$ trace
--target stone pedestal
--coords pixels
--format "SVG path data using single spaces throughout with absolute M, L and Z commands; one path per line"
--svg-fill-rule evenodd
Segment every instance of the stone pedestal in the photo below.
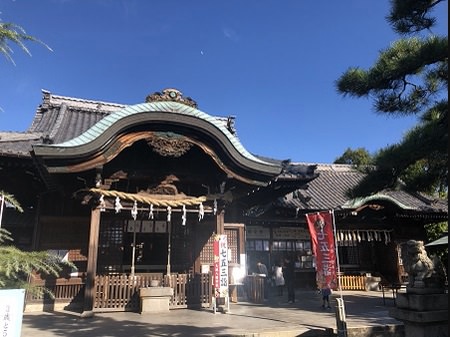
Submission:
M 140 288 L 139 294 L 141 302 L 141 313 L 145 313 L 152 312 L 150 313 L 161 312 L 165 312 L 169 311 L 169 305 L 170 299 L 173 295 L 173 288 L 167 287 L 148 287 L 144 288 Z
M 390 309 L 389 314 L 392 317 L 404 323 L 406 337 L 448 337 L 448 294 L 442 293 L 429 293 L 418 291 L 418 293 L 398 293 L 396 301 L 396 307 Z
M 381 281 L 381 277 L 367 276 L 366 275 L 365 282 L 365 290 L 368 291 L 374 291 L 379 290 L 379 285 Z

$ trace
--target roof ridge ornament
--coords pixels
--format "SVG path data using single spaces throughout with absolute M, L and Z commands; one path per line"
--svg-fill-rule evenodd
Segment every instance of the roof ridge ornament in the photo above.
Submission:
M 145 102 L 147 103 L 165 101 L 172 101 L 187 105 L 194 108 L 197 108 L 197 104 L 192 98 L 183 96 L 182 92 L 176 89 L 172 88 L 167 88 L 163 90 L 161 91 L 163 92 L 154 92 L 154 93 L 147 96 Z

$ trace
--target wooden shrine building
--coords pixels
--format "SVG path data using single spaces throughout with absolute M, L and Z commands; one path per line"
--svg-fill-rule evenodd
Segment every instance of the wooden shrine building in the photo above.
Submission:
M 210 272 L 214 262 L 213 243 L 215 234 L 226 234 L 229 248 L 228 258 L 231 271 L 230 284 L 241 282 L 243 277 L 252 273 L 256 259 L 263 259 L 270 266 L 285 253 L 296 254 L 298 271 L 303 278 L 299 286 L 314 282 L 314 264 L 304 214 L 329 209 L 336 211 L 337 238 L 348 271 L 375 272 L 398 275 L 398 243 L 409 238 L 424 239 L 423 224 L 448 220 L 448 203 L 424 196 L 400 191 L 384 191 L 364 199 L 349 200 L 344 193 L 361 179 L 361 173 L 348 165 L 323 165 L 265 158 L 248 152 L 238 138 L 233 117 L 217 117 L 201 111 L 194 100 L 185 96 L 178 90 L 170 88 L 148 95 L 142 104 L 126 105 L 61 96 L 45 91 L 30 128 L 25 132 L 0 132 L 0 189 L 13 195 L 25 210 L 22 214 L 7 206 L 3 213 L 2 226 L 12 232 L 15 245 L 26 250 L 53 250 L 76 265 L 76 270 L 68 270 L 57 280 L 41 279 L 42 285 L 72 289 L 59 297 L 67 303 L 82 303 L 83 310 L 137 310 L 136 288 L 148 286 L 153 279 L 176 289 L 171 308 L 210 304 Z M 125 290 L 122 298 L 113 298 L 110 291 L 113 283 L 122 285 Z M 392 269 L 381 262 L 394 256 L 396 262 Z
M 208 270 L 213 263 L 212 239 L 214 234 L 228 234 L 230 264 L 245 274 L 244 226 L 241 214 L 249 208 L 302 187 L 316 177 L 313 166 L 306 166 L 298 173 L 290 172 L 291 165 L 284 161 L 267 161 L 247 152 L 237 137 L 233 117 L 214 117 L 199 110 L 196 103 L 173 88 L 147 96 L 145 103 L 128 106 L 58 96 L 45 91 L 42 104 L 38 107 L 33 123 L 28 132 L 2 134 L 1 173 L 2 189 L 14 195 L 27 211 L 22 215 L 31 221 L 14 227 L 14 216 L 5 215 L 5 224 L 13 233 L 18 245 L 24 248 L 54 250 L 76 264 L 77 270 L 65 275 L 85 278 L 85 309 L 91 310 L 95 296 L 94 279 L 99 274 L 131 274 L 148 272 L 197 274 Z

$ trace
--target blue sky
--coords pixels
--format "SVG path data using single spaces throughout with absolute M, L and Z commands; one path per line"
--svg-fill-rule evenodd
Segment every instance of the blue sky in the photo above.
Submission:
M 52 52 L 37 43 L 27 44 L 32 55 L 28 56 L 19 48 L 13 49 L 15 65 L 0 57 L 1 76 L 0 81 L 0 131 L 25 131 L 31 124 L 36 108 L 42 101 L 42 88 L 58 95 L 126 104 L 141 104 L 148 94 L 167 88 L 175 88 L 196 101 L 200 110 L 215 116 L 236 116 L 235 126 L 243 146 L 254 154 L 297 162 L 331 163 L 348 148 L 365 147 L 370 153 L 401 140 L 403 134 L 416 122 L 415 118 L 394 118 L 376 114 L 369 99 L 355 99 L 338 95 L 334 83 L 350 66 L 371 67 L 380 52 L 398 38 L 384 20 L 389 10 L 389 2 L 380 0 L 226 0 L 182 0 L 164 1 L 120 0 L 0 0 L 0 20 L 20 25 L 31 35 L 51 46 Z M 447 2 L 437 7 L 438 24 L 434 33 L 448 34 Z

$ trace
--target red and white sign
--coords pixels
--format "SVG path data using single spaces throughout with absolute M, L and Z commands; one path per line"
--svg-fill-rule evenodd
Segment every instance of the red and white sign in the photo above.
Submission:
M 317 284 L 319 288 L 327 287 L 336 290 L 337 286 L 337 267 L 336 250 L 334 236 L 334 219 L 332 211 L 324 211 L 322 212 L 306 214 L 306 218 L 312 242 L 312 249 L 316 259 L 316 276 Z
M 227 235 L 216 235 L 214 239 L 214 268 L 213 283 L 215 291 L 215 297 L 228 297 L 228 258 Z

